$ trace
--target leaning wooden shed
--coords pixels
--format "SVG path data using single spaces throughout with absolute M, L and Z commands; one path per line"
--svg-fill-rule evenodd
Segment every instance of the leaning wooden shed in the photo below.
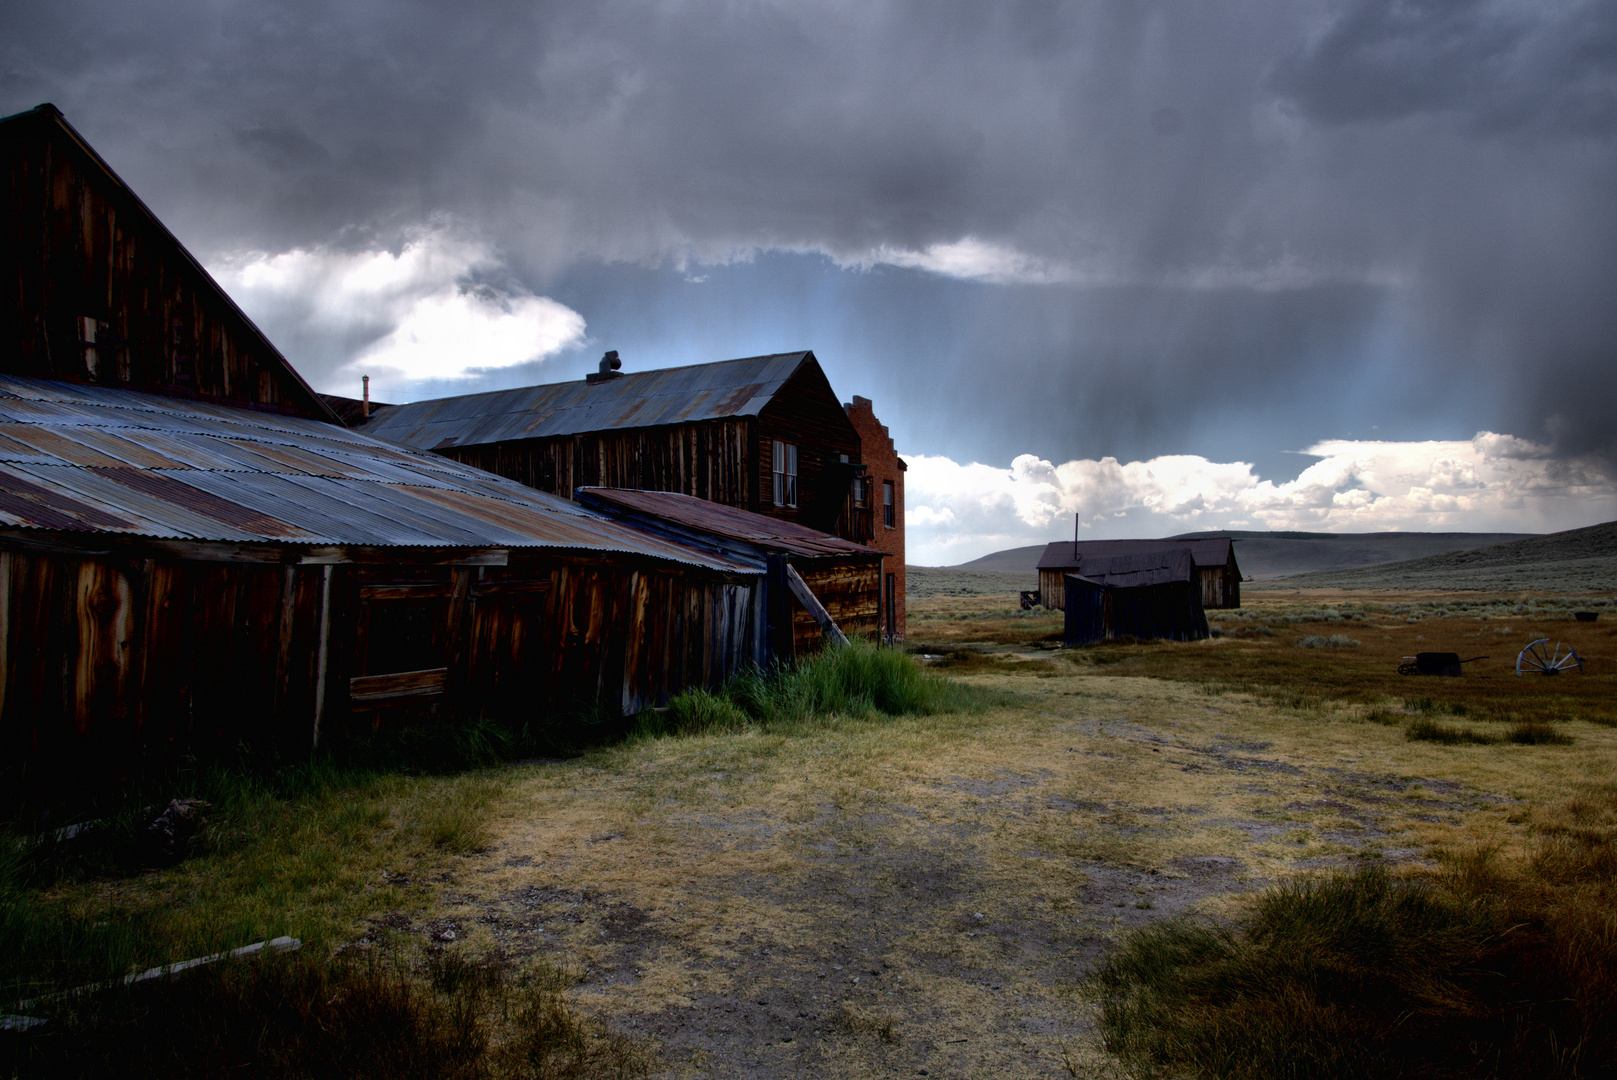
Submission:
M 769 612 L 771 659 L 790 660 L 818 648 L 828 618 L 842 636 L 880 640 L 883 552 L 796 524 L 676 493 L 585 487 L 574 492 L 577 502 L 641 529 L 768 570 L 765 604 Z
M 1048 544 L 1038 563 L 1040 602 L 1046 608 L 1064 611 L 1064 577 L 1071 574 L 1089 576 L 1090 560 L 1184 548 L 1189 550 L 1196 565 L 1196 576 L 1204 609 L 1240 608 L 1240 571 L 1234 554 L 1233 537 L 1219 536 L 1180 539 L 1138 540 L 1059 541 Z
M 1177 548 L 1086 558 L 1084 575 L 1067 575 L 1064 584 L 1065 615 L 1064 642 L 1068 646 L 1091 643 L 1122 636 L 1144 639 L 1197 640 L 1210 636 L 1194 561 L 1186 548 Z

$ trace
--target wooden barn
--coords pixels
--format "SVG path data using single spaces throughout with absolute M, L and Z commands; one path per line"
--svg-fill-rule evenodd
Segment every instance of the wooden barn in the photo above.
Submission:
M 1124 636 L 1145 639 L 1198 640 L 1210 637 L 1196 565 L 1188 549 L 1180 547 L 1085 558 L 1085 573 L 1064 575 L 1064 645 L 1073 646 Z
M 425 719 L 538 719 L 582 707 L 630 714 L 769 658 L 764 573 L 754 564 L 653 534 L 501 477 L 346 429 L 193 259 L 51 106 L 0 121 L 0 150 L 10 203 L 3 225 L 0 386 L 0 783 L 8 812 L 22 805 L 81 806 L 130 781 L 160 773 L 186 758 L 246 746 L 302 754 L 333 734 Z
M 359 430 L 405 445 L 428 450 L 566 498 L 584 486 L 676 492 L 776 518 L 861 543 L 871 540 L 873 525 L 861 438 L 812 352 L 806 351 L 631 373 L 617 371 L 615 353 L 602 361 L 602 370 L 577 381 L 375 407 Z
M 770 615 L 772 657 L 788 660 L 817 648 L 826 633 L 877 640 L 883 635 L 878 587 L 883 579 L 883 552 L 799 525 L 677 493 L 591 488 L 579 488 L 574 498 L 585 506 L 646 531 L 767 570 L 765 605 Z
M 1121 556 L 1176 549 L 1188 550 L 1195 564 L 1202 604 L 1205 609 L 1239 608 L 1241 574 L 1235 556 L 1233 539 L 1226 536 L 1186 539 L 1066 541 L 1051 542 L 1046 548 L 1038 563 L 1040 604 L 1048 609 L 1065 610 L 1064 578 L 1073 574 L 1092 577 L 1088 570 L 1092 559 L 1106 560 Z

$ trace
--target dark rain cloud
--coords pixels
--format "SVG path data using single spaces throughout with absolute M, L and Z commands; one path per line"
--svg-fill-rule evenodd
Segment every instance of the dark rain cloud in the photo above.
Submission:
M 593 332 L 646 338 L 643 314 L 669 305 L 609 303 L 603 282 L 684 297 L 690 268 L 737 257 L 759 259 L 759 274 L 714 274 L 712 311 L 750 304 L 816 336 L 777 347 L 836 345 L 866 380 L 919 417 L 894 425 L 918 442 L 939 429 L 972 434 L 914 449 L 963 454 L 1257 453 L 1257 445 L 1436 424 L 1445 438 L 1490 428 L 1613 456 L 1617 312 L 1617 11 L 1609 2 L 1212 4 L 904 1 L 856 3 L 122 3 L 18 0 L 0 15 L 0 102 L 14 109 L 53 99 L 166 220 L 205 257 L 250 248 L 394 245 L 431 220 L 498 247 L 514 280 L 535 291 L 572 290 Z M 968 284 L 915 270 L 784 270 L 757 252 L 817 252 L 868 268 L 876 252 L 922 252 L 969 238 L 1020 253 L 1049 280 Z M 692 325 L 658 314 L 660 333 L 694 333 Z

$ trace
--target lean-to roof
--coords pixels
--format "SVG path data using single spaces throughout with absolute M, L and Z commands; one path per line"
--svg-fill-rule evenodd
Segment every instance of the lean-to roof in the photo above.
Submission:
M 1163 584 L 1178 581 L 1189 581 L 1194 577 L 1196 565 L 1191 552 L 1185 547 L 1177 547 L 1100 556 L 1084 555 L 1079 573 L 1073 575 L 1083 581 L 1112 588 L 1127 588 Z
M 718 538 L 738 541 L 761 550 L 812 557 L 839 556 L 882 556 L 878 550 L 791 522 L 679 493 L 588 487 L 581 487 L 574 496 L 587 507 L 598 507 L 615 516 L 666 522 Z
M 1199 567 L 1223 566 L 1230 560 L 1233 548 L 1232 539 L 1227 536 L 1203 539 L 1140 539 L 1079 541 L 1076 545 L 1070 541 L 1058 541 L 1048 544 L 1037 565 L 1038 570 L 1075 570 L 1088 577 L 1088 567 L 1092 559 L 1108 559 L 1112 557 L 1174 549 L 1188 549 Z

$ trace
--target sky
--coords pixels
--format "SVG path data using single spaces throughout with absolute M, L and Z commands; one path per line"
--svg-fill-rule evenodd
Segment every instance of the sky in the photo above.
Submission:
M 906 461 L 909 562 L 936 565 L 1067 536 L 1079 512 L 1086 537 L 1152 536 L 1218 528 L 1548 532 L 1617 519 L 1617 4 L 1576 0 L 1184 3 L 937 0 L 643 0 L 637 3 L 9 0 L 0 10 L 0 114 L 53 101 L 319 390 L 398 401 L 577 378 L 615 348 L 629 371 L 812 348 L 841 397 L 870 396 Z

